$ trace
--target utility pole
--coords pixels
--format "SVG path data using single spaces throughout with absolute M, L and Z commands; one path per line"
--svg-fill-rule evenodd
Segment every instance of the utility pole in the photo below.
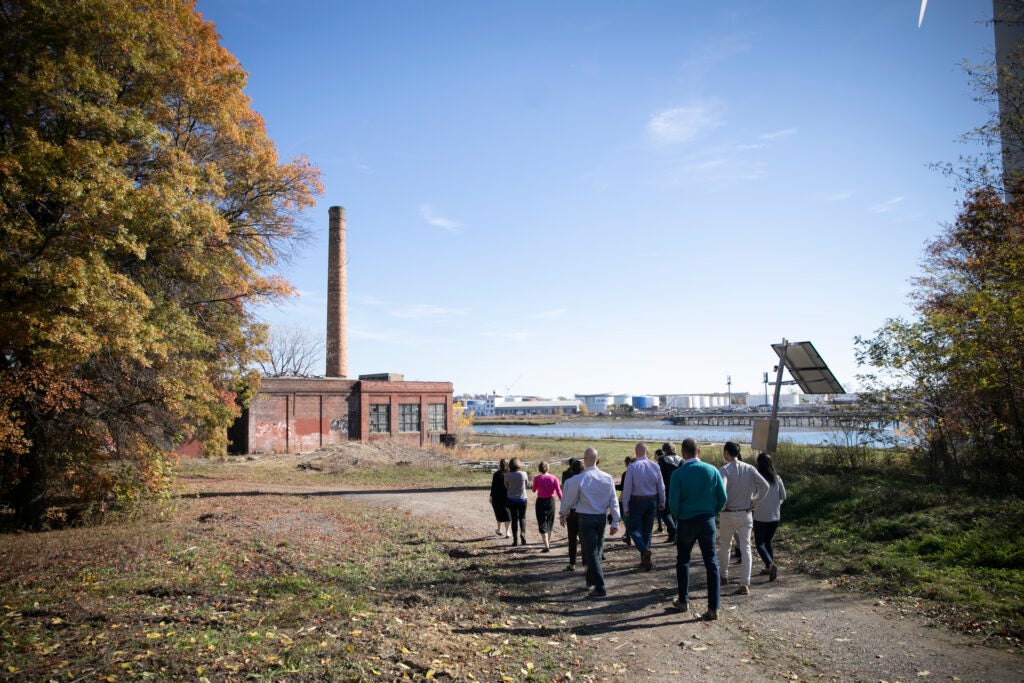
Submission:
M 1015 194 L 1020 195 L 1019 186 L 1024 176 L 1024 142 L 1021 137 L 1018 103 L 1014 101 L 1015 89 L 1019 88 L 1024 77 L 1020 64 L 1021 49 L 1024 42 L 1024 13 L 1018 0 L 993 0 L 993 19 L 999 114 L 1004 188 L 1008 199 L 1013 199 Z
M 764 371 L 763 376 L 763 381 L 765 389 L 765 405 L 769 405 L 768 393 L 769 373 Z
M 732 403 L 731 386 L 731 375 L 727 375 L 728 398 L 728 404 L 731 408 Z

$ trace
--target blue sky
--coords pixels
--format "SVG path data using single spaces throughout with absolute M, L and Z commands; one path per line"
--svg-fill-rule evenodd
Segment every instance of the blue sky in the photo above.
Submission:
M 350 375 L 398 371 L 408 379 L 453 381 L 456 393 L 505 392 L 553 396 L 605 392 L 647 394 L 725 391 L 728 375 L 734 391 L 762 392 L 761 377 L 773 364 L 772 342 L 811 340 L 848 390 L 857 389 L 853 337 L 871 335 L 888 317 L 908 315 L 906 296 L 926 242 L 954 219 L 961 198 L 932 162 L 953 162 L 971 150 L 957 138 L 987 119 L 960 66 L 992 58 L 991 3 L 987 0 L 932 0 L 920 30 L 918 0 L 694 2 L 539 2 L 198 0 L 198 10 L 217 26 L 223 42 L 249 73 L 248 92 L 284 159 L 305 153 L 322 171 L 326 193 L 304 218 L 315 237 L 282 272 L 302 294 L 288 305 L 261 311 L 270 324 L 325 329 L 327 207 L 347 208 Z

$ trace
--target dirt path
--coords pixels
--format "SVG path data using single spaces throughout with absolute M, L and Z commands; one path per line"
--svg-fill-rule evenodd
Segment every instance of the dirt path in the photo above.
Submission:
M 770 584 L 764 576 L 754 576 L 750 596 L 734 596 L 730 587 L 723 588 L 721 619 L 709 624 L 667 608 L 675 594 L 675 548 L 659 535 L 654 548 L 655 568 L 648 573 L 639 568 L 638 553 L 616 537 L 607 542 L 606 576 L 609 599 L 595 602 L 585 599 L 584 574 L 566 572 L 567 547 L 564 529 L 556 527 L 556 542 L 550 553 L 541 553 L 531 506 L 527 548 L 511 548 L 509 540 L 496 538 L 486 490 L 359 491 L 310 487 L 254 485 L 246 482 L 222 482 L 216 487 L 236 486 L 239 491 L 287 492 L 347 496 L 365 503 L 401 509 L 430 520 L 436 531 L 483 554 L 498 553 L 521 568 L 520 576 L 550 625 L 566 625 L 592 646 L 620 681 L 700 680 L 705 681 L 811 680 L 860 681 L 1024 681 L 1024 657 L 980 645 L 976 641 L 927 624 L 922 618 L 879 600 L 833 588 L 821 582 L 786 571 L 783 559 L 779 580 Z M 691 598 L 701 610 L 705 599 L 703 571 L 698 552 L 691 568 Z

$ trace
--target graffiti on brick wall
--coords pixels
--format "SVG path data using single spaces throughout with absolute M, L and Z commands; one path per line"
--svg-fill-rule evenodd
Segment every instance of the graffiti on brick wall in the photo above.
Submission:
M 334 420 L 330 424 L 330 431 L 335 432 L 342 434 L 348 434 L 348 425 L 347 421 L 339 418 Z
M 271 422 L 259 422 L 255 427 L 255 434 L 257 438 L 275 437 L 282 437 L 286 436 L 287 430 L 287 426 L 285 422 L 269 423 Z

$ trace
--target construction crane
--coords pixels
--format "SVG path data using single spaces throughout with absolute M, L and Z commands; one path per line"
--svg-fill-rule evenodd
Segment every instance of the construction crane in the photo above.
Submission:
M 511 389 L 518 383 L 518 381 L 522 378 L 524 373 L 520 373 L 518 377 L 509 385 L 506 385 L 504 395 L 509 397 Z

